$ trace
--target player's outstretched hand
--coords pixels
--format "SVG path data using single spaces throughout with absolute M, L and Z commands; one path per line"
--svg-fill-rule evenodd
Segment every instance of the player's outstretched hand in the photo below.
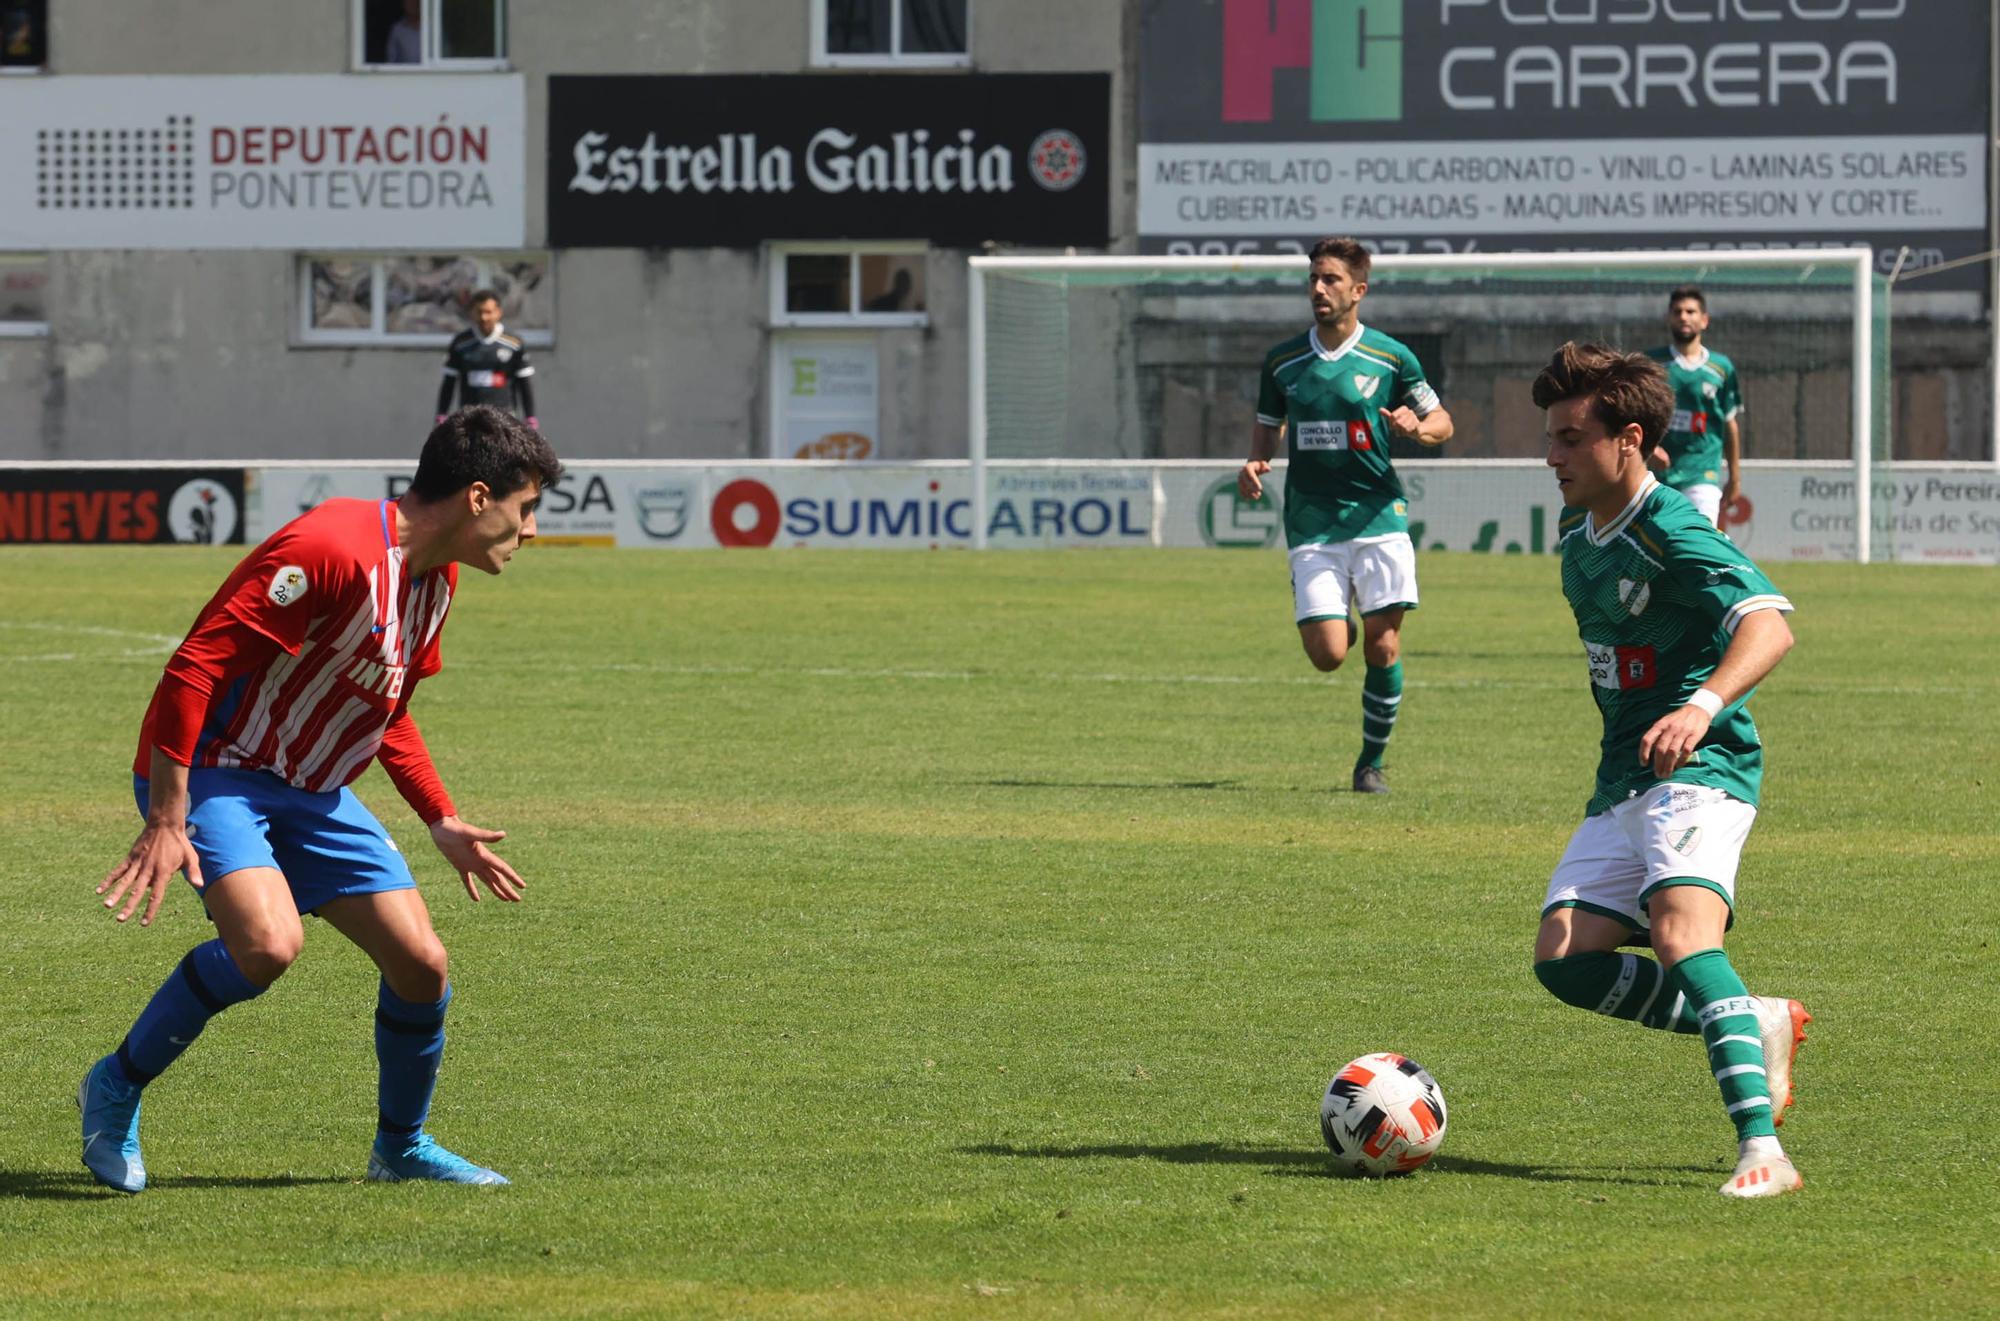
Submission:
M 1654 774 L 1663 779 L 1688 764 L 1711 724 L 1711 718 L 1699 706 L 1685 705 L 1671 711 L 1653 724 L 1639 742 L 1638 756 L 1641 763 L 1649 763 Z
M 432 824 L 430 830 L 434 842 L 459 876 L 470 898 L 476 902 L 483 898 L 478 887 L 481 882 L 497 897 L 506 902 L 520 902 L 526 883 L 512 867 L 485 846 L 505 839 L 505 832 L 482 829 L 453 816 L 447 816 Z
M 1263 489 L 1261 477 L 1271 471 L 1271 463 L 1263 460 L 1249 460 L 1240 468 L 1238 476 L 1238 487 L 1240 496 L 1247 501 L 1255 501 L 1261 498 Z
M 137 838 L 124 860 L 109 872 L 96 889 L 107 909 L 115 909 L 122 900 L 125 907 L 115 915 L 118 922 L 124 923 L 135 913 L 143 897 L 148 901 L 139 924 L 149 926 L 160 907 L 175 872 L 185 870 L 189 880 L 198 890 L 204 886 L 199 860 L 183 825 L 148 824 Z

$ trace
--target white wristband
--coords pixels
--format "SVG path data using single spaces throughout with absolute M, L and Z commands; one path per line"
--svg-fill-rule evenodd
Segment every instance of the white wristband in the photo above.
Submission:
M 1718 715 L 1725 705 L 1724 701 L 1714 692 L 1704 687 L 1698 689 L 1689 696 L 1685 704 L 1700 709 L 1712 720 Z

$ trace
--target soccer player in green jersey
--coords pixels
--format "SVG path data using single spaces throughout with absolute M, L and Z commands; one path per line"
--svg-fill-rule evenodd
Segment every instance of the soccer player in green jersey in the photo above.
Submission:
M 1265 354 L 1249 457 L 1239 472 L 1239 492 L 1246 501 L 1260 499 L 1282 428 L 1288 457 L 1283 505 L 1298 628 L 1306 654 L 1320 671 L 1331 672 L 1344 663 L 1350 643 L 1350 608 L 1359 614 L 1366 669 L 1362 691 L 1363 743 L 1351 777 L 1355 792 L 1386 793 L 1383 758 L 1401 703 L 1400 631 L 1405 613 L 1419 604 L 1404 490 L 1392 466 L 1387 441 L 1393 435 L 1436 447 L 1452 438 L 1453 425 L 1408 347 L 1358 321 L 1372 262 L 1366 249 L 1352 238 L 1326 238 L 1309 253 L 1313 327 Z
M 1792 646 L 1788 598 L 1684 497 L 1655 480 L 1647 465 L 1674 408 L 1665 373 L 1649 356 L 1565 343 L 1533 384 L 1533 399 L 1547 414 L 1548 454 L 1566 509 L 1559 523 L 1562 587 L 1578 623 L 1604 731 L 1594 793 L 1547 888 L 1534 954 L 1537 978 L 1565 1003 L 1658 1029 L 1700 1035 L 1740 1143 L 1737 1168 L 1720 1191 L 1733 1198 L 1767 1197 L 1794 1191 L 1802 1182 L 1774 1133 L 1791 1099 L 1791 1068 L 1809 1016 L 1797 1001 L 1750 996 L 1721 946 L 1733 916 L 1736 871 L 1756 813 L 1762 772 L 1761 740 L 1744 702 Z M 1618 950 L 1648 940 L 1657 960 Z
M 1664 366 L 1673 395 L 1673 409 L 1668 429 L 1652 462 L 1662 470 L 1660 481 L 1684 494 L 1714 526 L 1722 526 L 1722 513 L 1739 495 L 1741 393 L 1736 371 L 1731 360 L 1706 348 L 1702 338 L 1710 323 L 1703 291 L 1686 285 L 1670 293 L 1667 326 L 1673 343 L 1650 351 L 1649 356 Z

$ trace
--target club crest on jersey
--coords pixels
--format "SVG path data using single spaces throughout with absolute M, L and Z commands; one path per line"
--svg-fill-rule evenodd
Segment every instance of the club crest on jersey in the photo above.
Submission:
M 1672 836 L 1669 841 L 1670 846 L 1675 852 L 1684 856 L 1692 856 L 1699 844 L 1702 832 L 1700 826 L 1690 826 Z
M 267 598 L 279 607 L 288 607 L 308 593 L 310 583 L 302 566 L 288 565 L 277 569 L 267 591 Z
M 1353 384 L 1363 399 L 1371 399 L 1379 385 L 1381 379 L 1378 375 L 1357 373 L 1352 376 Z
M 1627 578 L 1620 578 L 1617 589 L 1619 602 L 1633 618 L 1642 615 L 1650 601 L 1650 581 L 1637 581 Z

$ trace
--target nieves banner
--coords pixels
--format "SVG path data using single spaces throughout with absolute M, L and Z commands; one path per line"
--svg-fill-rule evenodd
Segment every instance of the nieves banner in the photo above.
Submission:
M 69 77 L 0 81 L 0 179 L 0 249 L 103 248 L 443 248 L 519 247 L 525 236 L 524 97 L 519 75 L 428 77 L 331 76 Z
M 561 247 L 747 246 L 774 239 L 917 239 L 963 247 L 988 240 L 1099 247 L 1108 240 L 1109 75 L 952 75 L 861 78 L 837 75 L 651 76 L 559 76 L 550 78 L 548 205 L 551 244 Z

